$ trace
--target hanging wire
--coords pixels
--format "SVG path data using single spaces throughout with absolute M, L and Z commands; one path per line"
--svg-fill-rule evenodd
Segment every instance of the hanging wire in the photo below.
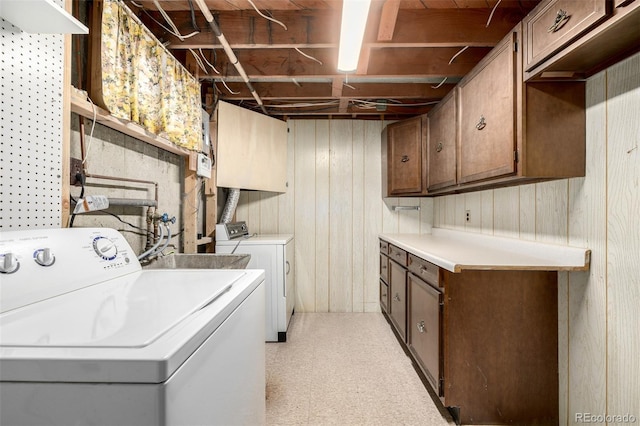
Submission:
M 82 164 L 84 165 L 86 161 L 89 151 L 90 148 L 92 144 L 94 131 L 97 117 L 97 109 L 95 105 L 89 96 L 87 96 L 87 100 L 91 103 L 93 112 L 92 126 L 91 127 L 89 138 L 86 149 L 84 158 L 82 158 Z
M 286 25 L 280 21 L 266 15 L 261 12 L 253 2 L 252 0 L 247 0 L 252 6 L 259 15 L 268 20 L 278 24 L 284 28 L 286 30 L 288 30 Z
M 192 49 L 188 49 L 192 54 L 196 60 L 196 61 L 198 65 L 203 71 L 206 74 L 208 74 L 208 72 L 202 61 L 202 60 L 198 54 Z
M 460 55 L 471 46 L 466 46 L 464 47 L 454 55 L 453 55 L 448 64 L 451 65 L 456 58 Z
M 297 52 L 306 57 L 317 62 L 321 65 L 323 65 L 323 62 L 314 57 L 310 55 L 305 53 L 298 48 L 294 48 Z
M 486 27 L 488 27 L 496 10 L 498 6 L 502 0 L 498 0 L 494 7 L 493 8 L 489 16 L 488 20 L 486 24 Z
M 190 11 L 192 26 L 194 30 L 199 32 L 201 31 L 197 24 L 196 15 L 195 16 L 195 11 L 192 0 L 188 0 Z
M 448 77 L 446 77 L 436 86 L 431 86 L 432 89 L 437 89 L 441 87 L 447 80 Z
M 208 61 L 206 57 L 201 48 L 198 48 L 199 51 L 202 56 L 202 58 L 217 74 L 221 74 L 215 67 L 213 64 Z M 215 49 L 214 52 L 215 54 Z
M 222 79 L 221 80 L 222 83 L 225 87 L 230 93 L 235 95 L 241 93 L 238 91 L 239 92 L 234 92 L 234 91 L 230 89 L 226 82 Z

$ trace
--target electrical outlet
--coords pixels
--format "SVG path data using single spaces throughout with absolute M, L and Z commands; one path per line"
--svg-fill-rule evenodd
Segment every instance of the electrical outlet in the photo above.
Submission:
M 82 164 L 82 160 L 75 158 L 70 158 L 70 185 L 75 186 L 81 186 L 80 182 L 76 179 L 76 174 L 78 173 L 82 173 L 83 169 Z
M 466 222 L 469 222 L 470 220 L 470 210 L 467 210 L 465 211 L 466 215 Z

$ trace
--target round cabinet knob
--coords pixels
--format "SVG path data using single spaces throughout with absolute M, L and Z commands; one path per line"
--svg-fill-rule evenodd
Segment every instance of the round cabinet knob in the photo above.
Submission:
M 112 260 L 116 258 L 117 254 L 117 248 L 115 244 L 107 238 L 102 236 L 97 236 L 93 241 L 93 246 L 94 250 L 98 256 L 105 260 Z
M 6 253 L 1 255 L 0 262 L 0 273 L 4 273 L 9 274 L 16 272 L 19 268 L 20 264 L 19 262 L 13 253 Z
M 42 266 L 48 267 L 55 263 L 55 256 L 51 252 L 50 248 L 44 248 L 35 251 L 33 256 L 36 263 Z

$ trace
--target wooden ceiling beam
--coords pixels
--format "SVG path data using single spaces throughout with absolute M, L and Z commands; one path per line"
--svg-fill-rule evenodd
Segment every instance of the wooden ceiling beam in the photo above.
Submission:
M 281 99 L 285 100 L 334 99 L 343 97 L 348 98 L 377 99 L 419 99 L 429 101 L 441 99 L 456 85 L 452 84 L 445 84 L 435 90 L 434 88 L 438 84 L 416 83 L 349 83 L 350 87 L 342 87 L 338 89 L 338 80 L 340 86 L 344 85 L 340 77 L 336 77 L 332 83 L 302 83 L 298 86 L 292 82 L 255 82 L 251 84 L 257 90 L 263 100 L 272 100 Z M 243 83 L 236 82 L 227 84 L 232 90 L 239 93 L 235 95 L 229 93 L 222 84 L 216 83 L 222 97 L 231 100 L 250 100 L 254 98 Z M 207 86 L 211 83 L 203 83 Z
M 366 75 L 370 77 L 408 76 L 417 77 L 460 77 L 465 75 L 491 50 L 487 48 L 469 48 L 452 63 L 448 64 L 449 60 L 461 49 L 458 48 L 385 48 L 370 50 L 370 54 L 366 61 L 368 65 Z M 268 78 L 313 76 L 333 79 L 336 75 L 337 49 L 323 49 L 307 50 L 306 53 L 316 58 L 319 62 L 308 58 L 291 49 L 274 49 L 267 51 L 243 50 L 236 51 L 237 56 L 250 78 L 255 77 Z M 225 76 L 238 76 L 225 55 L 218 53 L 215 60 L 211 51 L 203 51 L 209 61 Z M 210 77 L 217 77 L 212 71 Z
M 393 36 L 390 41 L 377 41 L 378 27 L 374 25 L 368 26 L 365 42 L 374 47 L 385 45 L 410 46 L 494 46 L 514 26 L 522 19 L 523 14 L 514 9 L 499 9 L 493 15 L 491 24 L 487 29 L 486 24 L 490 11 L 486 9 L 447 9 L 399 10 Z M 254 11 L 222 12 L 216 15 L 221 30 L 234 49 L 259 49 L 290 47 L 311 48 L 315 47 L 324 48 L 338 45 L 340 20 L 336 11 L 326 10 L 315 10 L 311 11 L 282 11 L 277 17 L 287 25 L 287 30 L 257 15 Z M 197 17 L 198 25 L 202 32 L 195 36 L 181 41 L 161 28 L 144 13 L 139 16 L 151 30 L 167 42 L 170 49 L 179 49 L 205 47 L 212 48 L 220 46 L 202 17 Z M 188 34 L 194 31 L 189 12 L 174 12 L 170 15 L 182 34 Z M 154 16 L 159 22 L 163 22 L 163 18 L 153 12 Z
M 400 0 L 386 0 L 382 8 L 381 16 L 378 30 L 377 41 L 392 41 L 400 5 Z

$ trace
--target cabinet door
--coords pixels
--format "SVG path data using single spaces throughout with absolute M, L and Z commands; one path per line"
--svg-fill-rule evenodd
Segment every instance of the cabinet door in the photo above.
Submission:
M 438 395 L 442 397 L 441 380 L 442 368 L 443 364 L 441 338 L 442 334 L 441 329 L 441 315 L 442 293 L 412 274 L 408 274 L 408 284 L 410 291 L 408 331 L 408 341 L 410 349 L 417 359 L 427 378 Z
M 511 174 L 515 172 L 516 127 L 516 89 L 515 42 L 516 32 L 507 37 L 478 65 L 476 73 L 460 83 L 459 90 L 459 158 L 458 183 L 464 183 Z
M 400 195 L 418 193 L 422 192 L 423 188 L 423 153 L 422 130 L 422 117 L 406 120 L 389 125 L 387 135 L 388 139 L 387 143 L 388 149 L 387 165 L 388 173 L 388 191 L 389 195 Z
M 455 185 L 456 181 L 456 105 L 455 91 L 452 95 L 445 99 L 428 114 L 427 136 L 428 186 L 429 191 Z
M 389 265 L 388 267 L 389 262 L 388 258 L 386 255 L 380 254 L 380 268 L 379 266 L 380 272 L 380 278 L 387 283 L 389 282 L 389 269 L 388 271 Z
M 541 6 L 523 20 L 526 33 L 526 47 L 525 70 L 528 71 L 545 59 L 568 44 L 579 35 L 605 17 L 607 13 L 606 0 L 552 0 Z
M 380 280 L 380 300 L 381 308 L 383 311 L 388 313 L 389 309 L 388 310 L 389 300 L 389 295 L 388 284 L 386 283 L 382 280 Z
M 390 311 L 392 323 L 393 323 L 403 340 L 406 341 L 406 269 L 402 266 L 393 261 L 389 261 L 390 273 Z

